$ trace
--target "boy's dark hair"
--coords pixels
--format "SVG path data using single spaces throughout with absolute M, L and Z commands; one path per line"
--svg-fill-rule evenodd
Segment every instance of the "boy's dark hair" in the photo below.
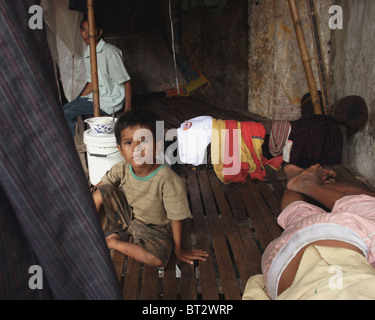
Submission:
M 95 19 L 95 27 L 98 33 L 100 30 L 104 30 L 103 29 L 102 25 L 99 19 Z M 81 20 L 80 25 L 80 29 L 82 29 L 83 22 L 88 21 L 88 17 L 86 16 Z
M 154 142 L 156 142 L 156 122 L 161 120 L 159 116 L 153 112 L 142 110 L 131 110 L 122 115 L 116 122 L 114 130 L 117 144 L 121 146 L 121 132 L 125 129 L 130 127 L 130 128 L 136 125 L 150 129 L 151 133 L 152 133 Z

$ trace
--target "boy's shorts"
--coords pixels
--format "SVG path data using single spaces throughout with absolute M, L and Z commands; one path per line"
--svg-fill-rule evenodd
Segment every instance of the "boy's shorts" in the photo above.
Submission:
M 161 260 L 164 268 L 167 266 L 173 246 L 173 240 L 170 225 L 165 226 L 149 225 L 133 217 L 133 210 L 128 204 L 126 197 L 122 189 L 109 185 L 101 185 L 97 187 L 101 193 L 103 204 L 105 219 L 102 224 L 103 229 L 105 234 L 125 231 L 132 235 L 134 244 L 139 245 L 152 255 Z

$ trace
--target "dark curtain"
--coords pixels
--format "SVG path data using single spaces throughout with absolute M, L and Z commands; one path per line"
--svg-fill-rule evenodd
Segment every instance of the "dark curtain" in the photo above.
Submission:
M 52 62 L 46 42 L 44 30 L 31 30 L 27 24 L 32 14 L 28 13 L 30 6 L 39 4 L 38 1 L 27 0 L 21 1 L 3 1 L 0 6 L 0 23 L 3 27 L 0 36 L 1 57 L 0 62 L 0 216 L 0 299 L 121 299 L 121 294 L 113 266 L 88 188 L 82 168 L 58 100 L 58 95 L 53 74 Z M 37 265 L 41 268 L 43 277 L 42 288 L 31 288 L 29 282 L 34 273 L 29 273 L 30 267 Z

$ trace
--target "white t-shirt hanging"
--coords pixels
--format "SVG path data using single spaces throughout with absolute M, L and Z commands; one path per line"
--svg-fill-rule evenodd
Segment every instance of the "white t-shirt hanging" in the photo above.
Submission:
M 291 132 L 291 128 L 290 126 L 288 133 L 288 137 L 283 148 L 283 160 L 288 163 L 290 162 L 290 154 L 292 149 L 293 143 L 293 141 L 289 140 L 289 137 Z
M 208 116 L 201 116 L 186 121 L 177 129 L 178 151 L 179 157 L 182 162 L 186 164 L 190 164 L 196 166 L 207 163 L 207 159 L 205 158 L 207 146 L 211 143 L 212 121 L 212 117 Z
M 283 151 L 283 160 L 288 163 L 290 162 L 290 154 L 292 149 L 293 143 L 293 141 L 289 140 L 288 140 L 284 146 Z

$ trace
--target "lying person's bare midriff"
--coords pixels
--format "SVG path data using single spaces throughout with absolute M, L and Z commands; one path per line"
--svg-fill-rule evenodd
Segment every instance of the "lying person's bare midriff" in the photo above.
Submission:
M 345 242 L 334 240 L 321 240 L 309 244 L 300 250 L 288 265 L 283 272 L 280 278 L 278 288 L 278 295 L 280 295 L 291 286 L 294 280 L 300 264 L 302 257 L 304 253 L 307 248 L 313 245 L 332 247 L 344 248 L 352 250 L 362 255 L 363 255 L 362 250 L 351 244 Z

